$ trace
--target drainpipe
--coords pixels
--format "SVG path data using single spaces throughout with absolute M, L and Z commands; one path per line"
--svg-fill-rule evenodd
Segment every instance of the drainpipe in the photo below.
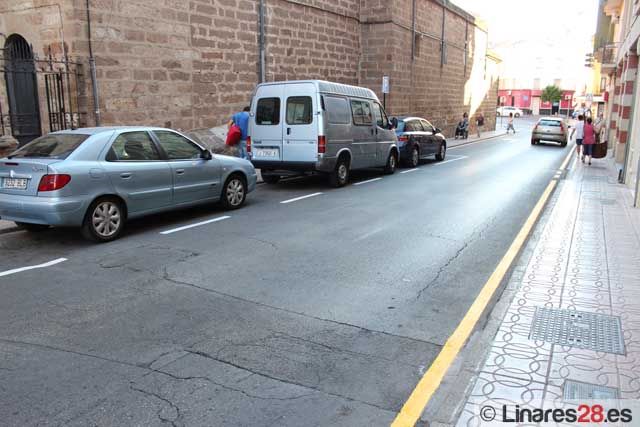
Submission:
M 265 0 L 260 0 L 259 5 L 259 67 L 259 83 L 262 83 L 266 81 L 266 73 L 265 40 Z
M 95 59 L 93 55 L 91 33 L 90 0 L 86 0 L 87 28 L 88 43 L 89 55 L 89 61 L 92 84 L 92 92 L 94 103 L 94 114 L 95 122 L 96 126 L 101 126 L 101 121 L 99 105 L 99 95 L 98 91 L 96 70 Z
M 412 57 L 412 61 L 415 60 L 416 56 L 416 0 L 413 0 L 412 5 L 412 45 L 411 49 Z

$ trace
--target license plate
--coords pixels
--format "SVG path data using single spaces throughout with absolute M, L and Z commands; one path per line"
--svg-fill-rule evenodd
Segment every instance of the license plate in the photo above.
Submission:
M 255 156 L 258 157 L 266 157 L 275 158 L 279 157 L 279 151 L 276 147 L 276 149 L 256 149 L 255 152 Z
M 23 190 L 27 188 L 27 185 L 28 179 L 24 178 L 5 178 L 3 181 L 3 188 L 10 189 L 18 189 Z

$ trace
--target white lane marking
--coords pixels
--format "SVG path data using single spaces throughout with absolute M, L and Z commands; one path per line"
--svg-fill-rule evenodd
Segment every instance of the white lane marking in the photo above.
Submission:
M 439 162 L 435 163 L 435 166 L 440 165 L 441 165 L 452 162 L 468 158 L 468 156 L 462 156 L 460 157 L 444 161 L 443 162 Z
M 189 225 L 184 226 L 160 232 L 160 234 L 165 235 L 171 234 L 177 232 L 196 227 L 216 222 L 224 220 L 230 218 L 230 216 L 223 216 L 200 222 Z
M 319 192 L 299 197 L 279 202 L 282 204 L 286 204 L 301 200 L 308 198 L 317 196 L 323 194 L 322 192 Z
M 411 169 L 400 172 L 402 174 L 418 171 L 420 169 L 418 168 L 413 168 L 415 169 Z
M 9 275 L 29 270 L 49 267 L 63 262 L 68 260 L 66 258 L 59 258 L 52 261 L 37 265 L 18 268 L 2 272 L 0 272 L 0 277 Z
M 375 178 L 367 180 L 354 183 L 353 185 L 360 185 L 368 183 L 377 181 L 383 179 L 380 177 L 376 178 Z

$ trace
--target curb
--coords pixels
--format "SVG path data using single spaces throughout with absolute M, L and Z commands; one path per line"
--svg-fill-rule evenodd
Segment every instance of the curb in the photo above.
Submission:
M 11 226 L 13 227 L 9 227 L 2 229 L 0 229 L 0 235 L 7 234 L 19 231 L 21 230 L 21 228 L 17 226 Z

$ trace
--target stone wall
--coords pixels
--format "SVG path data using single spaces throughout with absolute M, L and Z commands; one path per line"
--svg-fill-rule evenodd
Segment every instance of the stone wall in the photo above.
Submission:
M 474 18 L 443 0 L 416 0 L 416 54 L 412 57 L 412 0 L 266 0 L 266 76 L 268 81 L 317 78 L 370 87 L 382 98 L 380 86 L 383 74 L 390 76 L 391 88 L 386 104 L 389 115 L 412 114 L 424 116 L 450 134 L 463 111 L 485 110 L 487 119 L 494 120 L 495 94 L 488 90 L 493 83 L 486 73 L 486 32 L 475 24 Z M 248 104 L 259 77 L 258 32 L 258 0 L 91 0 L 92 42 L 96 62 L 102 124 L 144 124 L 166 126 L 184 130 L 217 126 L 226 122 L 231 114 Z M 48 46 L 67 46 L 71 58 L 88 63 L 87 20 L 84 0 L 59 0 L 59 4 L 42 6 L 37 1 L 0 0 L 0 10 L 19 10 L 0 17 L 0 33 L 20 32 L 41 53 Z M 87 113 L 86 125 L 93 125 L 92 97 L 81 101 Z M 441 63 L 443 16 L 446 62 Z M 91 94 L 90 79 L 85 78 L 83 93 Z M 31 19 L 29 26 L 22 22 Z M 88 78 L 89 67 L 84 66 Z

